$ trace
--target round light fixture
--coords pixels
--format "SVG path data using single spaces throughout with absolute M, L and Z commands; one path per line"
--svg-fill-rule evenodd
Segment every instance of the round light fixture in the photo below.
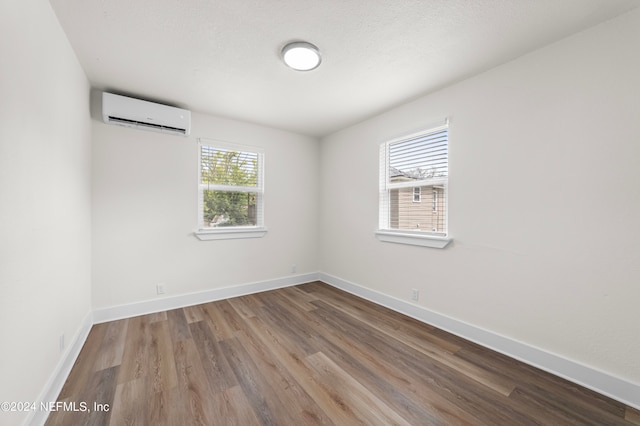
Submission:
M 286 45 L 282 50 L 282 56 L 285 64 L 293 69 L 300 71 L 308 71 L 317 68 L 321 62 L 321 56 L 318 48 L 311 43 L 303 42 L 294 42 Z

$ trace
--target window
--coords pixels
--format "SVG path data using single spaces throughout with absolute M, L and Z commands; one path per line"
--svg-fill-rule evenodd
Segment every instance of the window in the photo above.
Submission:
M 380 202 L 378 238 L 384 241 L 412 244 L 434 247 L 444 247 L 449 242 L 447 224 L 448 148 L 448 122 L 441 126 L 383 143 L 380 147 Z M 421 195 L 432 192 L 432 203 L 420 203 Z
M 434 188 L 432 194 L 433 197 L 432 202 L 432 212 L 435 214 L 439 213 L 438 212 L 438 193 L 437 189 Z
M 260 149 L 212 141 L 201 140 L 199 146 L 199 171 L 198 194 L 199 229 L 195 234 L 201 239 L 246 238 L 263 236 L 265 231 L 263 214 L 264 172 L 264 156 Z

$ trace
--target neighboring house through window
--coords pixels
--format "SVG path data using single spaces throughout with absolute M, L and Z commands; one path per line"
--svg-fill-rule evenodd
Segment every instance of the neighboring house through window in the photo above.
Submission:
M 447 224 L 448 147 L 448 123 L 425 131 L 409 135 L 383 143 L 380 148 L 380 189 L 379 234 L 387 235 L 400 234 L 405 235 L 410 234 L 424 237 L 447 238 Z M 422 195 L 432 193 L 432 203 L 420 203 Z

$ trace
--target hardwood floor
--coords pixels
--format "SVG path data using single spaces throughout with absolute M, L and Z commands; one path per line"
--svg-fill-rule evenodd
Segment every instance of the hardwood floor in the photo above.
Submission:
M 313 424 L 416 425 L 640 425 L 640 412 L 616 401 L 319 282 L 313 283 L 101 324 L 94 325 L 59 397 L 61 403 L 75 404 L 76 411 L 62 409 L 51 414 L 46 425 L 309 425 Z

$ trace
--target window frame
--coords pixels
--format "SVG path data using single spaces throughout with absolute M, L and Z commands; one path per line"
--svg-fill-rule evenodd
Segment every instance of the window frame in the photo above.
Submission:
M 412 202 L 415 203 L 421 203 L 422 189 L 420 186 L 415 186 L 413 187 L 413 191 L 412 198 L 413 198 Z M 418 190 L 416 194 L 416 189 Z
M 197 211 L 197 229 L 194 233 L 199 240 L 237 239 L 246 238 L 261 238 L 268 232 L 264 224 L 264 171 L 265 157 L 264 150 L 258 147 L 210 139 L 198 138 L 198 154 L 197 190 L 198 194 Z M 203 146 L 209 147 L 214 150 L 235 151 L 256 154 L 257 158 L 257 178 L 256 186 L 241 186 L 218 184 L 202 183 L 202 150 Z M 227 226 L 219 227 L 204 227 L 204 190 L 256 193 L 256 225 Z
M 438 209 L 438 193 L 437 189 L 433 188 L 432 193 L 432 213 L 437 213 Z
M 447 118 L 443 123 L 428 127 L 423 130 L 382 142 L 379 146 L 380 159 L 379 170 L 379 223 L 375 234 L 379 241 L 436 248 L 444 248 L 452 241 L 448 229 L 448 204 L 448 185 L 449 177 L 447 172 L 447 176 L 438 178 L 426 178 L 408 182 L 390 183 L 390 149 L 392 145 L 440 132 L 447 130 L 447 170 L 449 166 L 448 150 L 450 138 L 449 133 L 449 122 Z M 391 215 L 390 209 L 391 203 L 391 191 L 395 189 L 412 188 L 435 185 L 442 186 L 444 193 L 444 218 L 445 228 L 444 232 L 437 232 L 418 230 L 398 229 L 392 228 L 390 223 Z

